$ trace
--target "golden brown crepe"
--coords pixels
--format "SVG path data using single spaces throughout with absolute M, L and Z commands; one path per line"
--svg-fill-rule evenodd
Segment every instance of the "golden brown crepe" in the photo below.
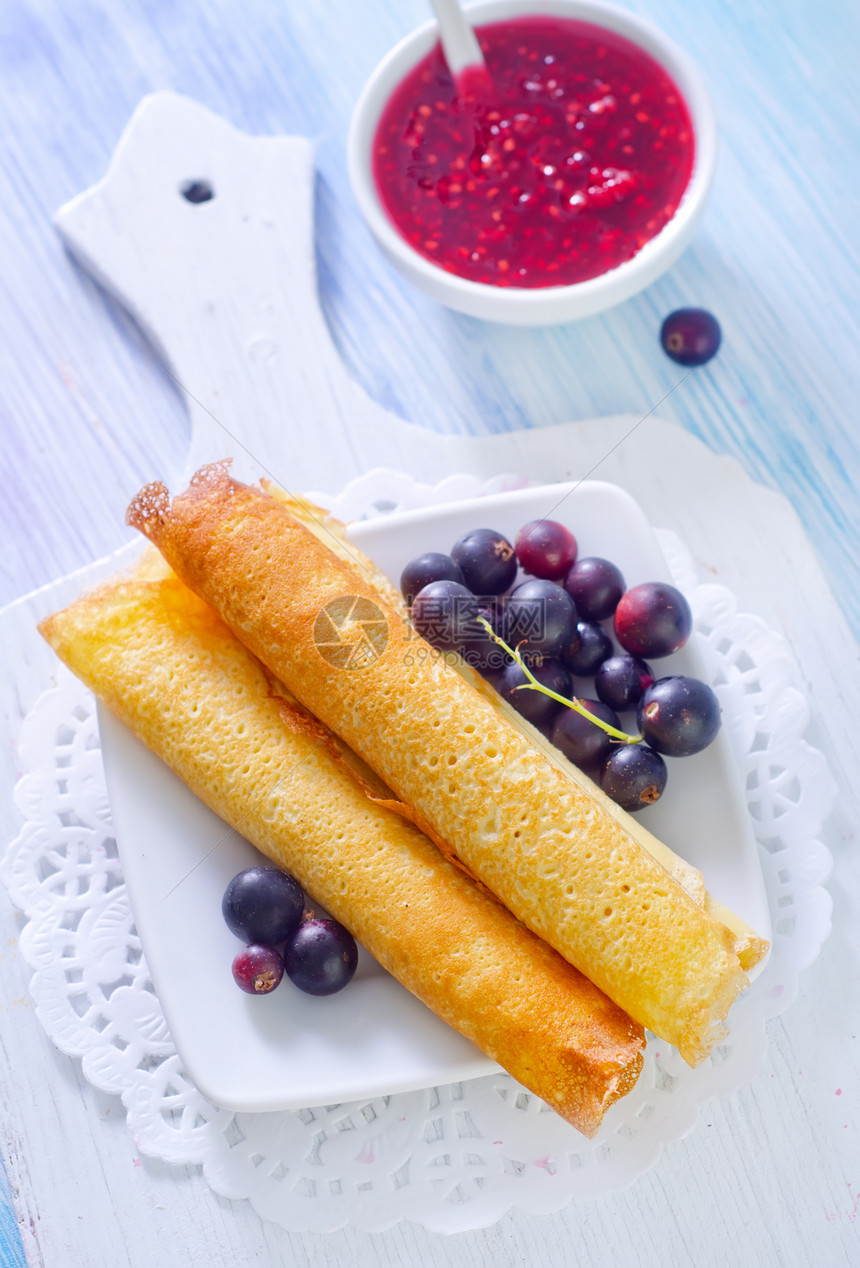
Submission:
M 734 950 L 743 969 L 748 971 L 764 959 L 770 944 L 741 918 L 718 901 L 706 890 L 702 873 L 673 852 L 636 819 L 608 797 L 598 785 L 574 765 L 471 667 L 453 655 L 448 660 L 470 684 L 490 699 L 496 709 L 552 762 L 560 767 L 567 778 L 572 778 L 634 837 L 673 877 L 718 922 L 729 928 L 733 936 Z M 262 486 L 323 543 L 343 560 L 359 567 L 373 588 L 404 618 L 408 618 L 408 609 L 401 595 L 376 565 L 347 538 L 345 527 L 324 509 L 304 499 L 290 495 L 268 480 L 262 480 Z
M 135 576 L 118 578 L 41 623 L 41 631 L 63 660 L 206 804 L 277 863 L 295 874 L 307 892 L 345 925 L 399 981 L 587 1136 L 595 1133 L 608 1106 L 632 1087 L 642 1066 L 643 1030 L 591 983 L 453 865 L 411 823 L 372 799 L 392 796 L 369 772 L 350 773 L 359 763 L 287 697 L 212 610 L 172 575 L 154 551 Z
M 230 479 L 226 462 L 202 469 L 172 505 L 163 484 L 148 485 L 132 503 L 128 519 L 154 542 L 182 579 L 218 611 L 229 627 L 295 696 L 371 766 L 428 832 L 529 927 L 578 968 L 636 1020 L 676 1046 L 689 1064 L 697 1064 L 726 1033 L 723 1018 L 747 980 L 737 956 L 735 933 L 714 918 L 589 790 L 499 713 L 488 692 L 479 691 L 419 640 L 400 612 L 380 595 L 360 558 L 353 563 L 325 545 L 275 498 Z

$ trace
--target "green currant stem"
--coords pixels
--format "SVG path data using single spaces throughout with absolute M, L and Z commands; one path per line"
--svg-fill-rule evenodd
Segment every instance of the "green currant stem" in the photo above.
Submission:
M 518 649 L 513 649 L 498 635 L 493 630 L 489 622 L 479 614 L 477 619 L 492 639 L 508 653 L 522 670 L 529 681 L 519 686 L 516 690 L 532 689 L 541 692 L 561 704 L 574 710 L 597 726 L 613 738 L 628 744 L 642 743 L 643 736 L 632 736 L 593 714 L 576 698 L 570 699 L 564 697 L 539 682 L 523 659 Z

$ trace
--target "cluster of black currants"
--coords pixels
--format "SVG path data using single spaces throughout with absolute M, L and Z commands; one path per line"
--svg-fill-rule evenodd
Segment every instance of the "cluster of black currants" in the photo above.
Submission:
M 300 990 L 313 995 L 330 995 L 342 989 L 354 976 L 358 955 L 355 940 L 342 925 L 330 918 L 320 918 L 305 909 L 305 896 L 294 876 L 276 868 L 256 865 L 237 874 L 227 887 L 222 902 L 223 916 L 230 930 L 247 944 L 232 961 L 233 980 L 248 994 L 267 995 L 279 985 L 285 973 Z
M 449 554 L 429 552 L 411 561 L 402 572 L 401 587 L 417 631 L 437 650 L 457 653 L 492 684 L 500 694 L 624 809 L 634 812 L 659 799 L 668 780 L 665 758 L 697 754 L 713 741 L 720 727 L 720 706 L 710 686 L 685 674 L 655 678 L 648 661 L 679 651 L 691 635 L 692 615 L 686 599 L 675 587 L 658 581 L 628 588 L 618 566 L 600 556 L 579 557 L 575 536 L 561 523 L 538 519 L 521 527 L 513 544 L 491 529 L 474 529 L 455 543 Z M 574 678 L 593 678 L 595 699 L 573 695 Z M 636 710 L 637 735 L 622 730 L 620 714 Z

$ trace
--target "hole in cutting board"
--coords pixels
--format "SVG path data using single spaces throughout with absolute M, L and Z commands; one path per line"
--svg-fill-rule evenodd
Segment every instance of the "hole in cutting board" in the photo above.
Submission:
M 212 200 L 215 196 L 214 190 L 209 181 L 198 179 L 185 182 L 180 188 L 180 192 L 187 201 L 193 204 L 200 204 Z

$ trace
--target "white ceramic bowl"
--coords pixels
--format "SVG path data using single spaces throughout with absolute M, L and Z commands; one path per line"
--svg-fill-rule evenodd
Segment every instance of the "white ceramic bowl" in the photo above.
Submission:
M 406 278 L 438 302 L 467 315 L 507 324 L 526 326 L 561 323 L 589 316 L 622 302 L 649 285 L 669 267 L 687 245 L 700 218 L 713 175 L 716 155 L 716 129 L 712 107 L 700 73 L 686 55 L 656 27 L 631 13 L 600 0 L 486 0 L 466 7 L 472 23 L 478 25 L 528 14 L 542 14 L 577 19 L 615 31 L 648 52 L 669 73 L 685 99 L 693 123 L 695 142 L 694 165 L 688 186 L 672 219 L 636 256 L 596 278 L 570 285 L 536 288 L 497 287 L 464 279 L 433 264 L 409 246 L 389 219 L 378 196 L 372 170 L 372 145 L 382 110 L 401 79 L 430 51 L 439 36 L 435 21 L 430 20 L 400 42 L 376 68 L 355 106 L 348 141 L 348 165 L 353 190 L 362 214 L 384 253 Z

